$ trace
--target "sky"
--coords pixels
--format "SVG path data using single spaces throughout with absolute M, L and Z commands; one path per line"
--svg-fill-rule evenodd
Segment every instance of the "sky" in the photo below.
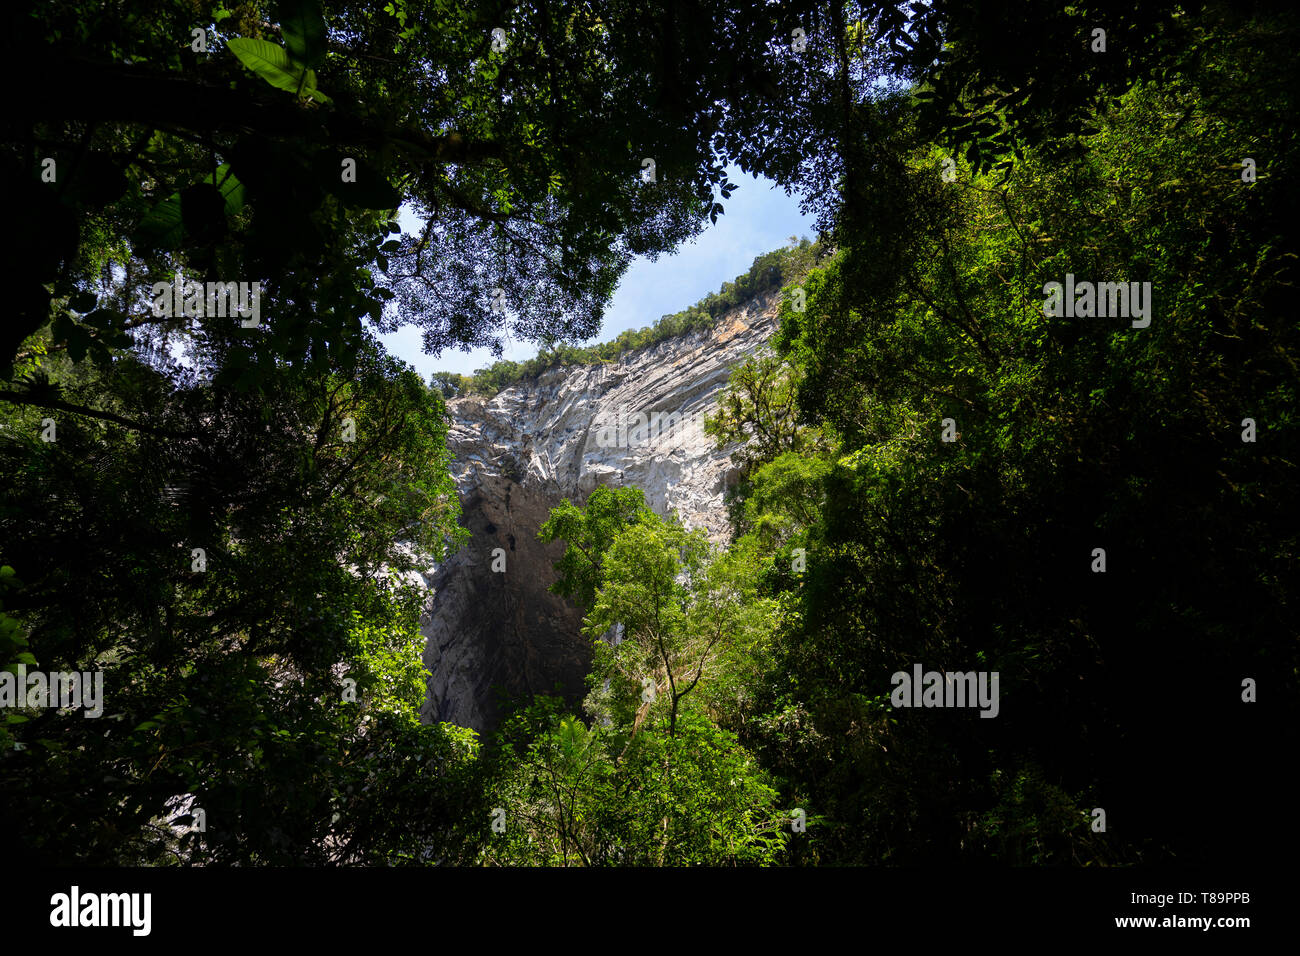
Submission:
M 797 200 L 767 180 L 744 175 L 739 169 L 729 168 L 728 179 L 737 185 L 716 223 L 669 255 L 661 255 L 655 263 L 638 257 L 626 271 L 604 317 L 600 334 L 585 344 L 610 340 L 626 329 L 648 326 L 664 315 L 680 311 L 748 270 L 756 256 L 788 244 L 790 236 L 816 238 L 814 218 L 800 214 Z M 389 351 L 412 365 L 427 380 L 434 370 L 470 374 L 496 360 L 488 349 L 448 350 L 437 357 L 423 354 L 419 329 L 409 326 L 381 337 Z M 519 361 L 534 356 L 538 350 L 534 344 L 508 341 L 503 358 Z M 403 211 L 401 222 L 405 232 L 417 231 L 419 223 Z

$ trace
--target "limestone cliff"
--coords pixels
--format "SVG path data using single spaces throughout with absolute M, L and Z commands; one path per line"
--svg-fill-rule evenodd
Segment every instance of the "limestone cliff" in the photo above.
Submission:
M 557 369 L 507 388 L 493 398 L 465 397 L 448 402 L 452 420 L 449 440 L 469 541 L 431 576 L 432 598 L 424 626 L 425 662 L 431 672 L 424 716 L 482 730 L 494 726 L 500 713 L 498 693 L 514 698 L 559 691 L 575 704 L 582 698 L 591 655 L 589 639 L 581 635 L 580 609 L 548 591 L 563 544 L 542 545 L 536 534 L 553 506 L 566 497 L 580 505 L 597 485 L 636 485 L 644 490 L 648 503 L 661 515 L 673 510 L 688 527 L 703 528 L 718 542 L 728 534 L 723 492 L 735 475 L 728 450 L 718 451 L 702 430 L 703 416 L 714 407 L 732 366 L 757 349 L 774 331 L 778 294 L 769 292 L 723 316 L 711 332 L 692 333 L 627 353 L 614 363 Z

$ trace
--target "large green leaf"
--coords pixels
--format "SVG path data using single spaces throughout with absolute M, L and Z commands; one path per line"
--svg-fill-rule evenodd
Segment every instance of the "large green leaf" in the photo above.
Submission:
M 326 48 L 326 25 L 317 0 L 282 0 L 280 7 L 281 33 L 290 56 L 294 61 L 306 67 L 317 67 L 324 59 Z
M 307 84 L 304 86 L 303 93 L 320 102 L 327 104 L 332 104 L 333 100 L 317 88 L 315 84 L 315 72 L 309 69 L 307 72 Z
M 181 246 L 184 236 L 182 221 L 181 199 L 178 191 L 157 204 L 148 211 L 138 227 L 135 235 L 136 241 L 160 249 L 175 249 Z
M 181 192 L 182 227 L 186 239 L 200 244 L 219 239 L 226 231 L 226 203 L 222 195 L 210 182 L 204 181 L 188 187 Z
M 228 48 L 244 65 L 264 79 L 274 87 L 296 93 L 314 86 L 310 73 L 292 62 L 289 53 L 283 48 L 266 40 L 245 38 L 234 38 L 227 42 Z
M 89 332 L 83 327 L 79 325 L 73 325 L 68 335 L 66 343 L 68 356 L 75 362 L 79 362 L 83 360 L 92 343 Z
M 217 168 L 215 173 L 204 180 L 218 189 L 225 202 L 225 211 L 228 216 L 237 214 L 244 206 L 244 186 L 233 173 L 229 164 L 225 163 Z
M 186 236 L 184 206 L 181 192 L 177 192 L 158 203 L 148 211 L 138 227 L 135 236 L 136 241 L 158 249 L 177 249 L 181 247 Z M 231 170 L 229 164 L 222 164 L 215 172 L 196 185 L 214 187 L 219 192 L 225 215 L 229 216 L 238 213 L 244 206 L 244 186 Z
M 104 308 L 100 308 L 85 316 L 82 322 L 87 326 L 96 330 L 98 341 L 120 348 L 129 346 L 133 340 L 123 330 L 128 320 L 127 316 L 115 310 Z

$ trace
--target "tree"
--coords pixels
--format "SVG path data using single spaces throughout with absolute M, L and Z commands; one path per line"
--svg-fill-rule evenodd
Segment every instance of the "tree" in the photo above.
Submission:
M 618 534 L 626 528 L 639 523 L 654 520 L 654 514 L 645 503 L 643 494 L 639 488 L 601 486 L 592 491 L 584 508 L 579 508 L 566 499 L 551 512 L 539 531 L 538 538 L 545 542 L 563 539 L 566 544 L 566 551 L 556 565 L 559 577 L 552 589 L 555 593 L 572 598 L 581 606 L 591 607 L 604 579 L 604 564 L 608 551 Z
M 607 866 L 765 865 L 776 861 L 789 833 L 776 806 L 776 794 L 755 761 L 730 734 L 696 714 L 685 714 L 675 736 L 646 731 L 627 744 L 613 729 L 597 723 L 590 727 L 563 713 L 557 700 L 543 698 L 507 723 L 496 736 L 493 820 L 496 828 L 484 846 L 484 861 L 498 865 Z
M 382 9 L 363 4 L 332 4 L 324 17 L 316 0 L 250 1 L 196 20 L 190 3 L 154 0 L 121 13 L 87 3 L 9 11 L 4 22 L 8 76 L 29 86 L 0 134 L 6 168 L 20 186 L 18 210 L 35 234 L 20 252 L 15 317 L 0 344 L 0 373 L 11 366 L 24 340 L 61 314 L 53 346 L 81 352 L 114 346 L 131 330 L 177 331 L 175 319 L 148 314 L 146 290 L 183 266 L 194 281 L 260 281 L 275 318 L 244 344 L 294 361 L 354 353 L 364 316 L 385 332 L 402 322 L 421 326 L 427 348 L 499 344 L 501 328 L 534 342 L 590 337 L 621 272 L 634 256 L 667 252 L 716 217 L 732 189 L 718 160 L 727 99 L 761 68 L 769 36 L 811 2 L 758 11 L 737 4 L 702 20 L 688 8 L 646 9 L 624 0 L 606 0 L 576 8 L 545 4 L 491 6 L 396 0 Z M 424 220 L 418 236 L 399 236 L 393 213 L 405 204 Z M 654 180 L 642 181 L 647 159 L 654 163 Z
M 1259 669 L 1286 681 L 1295 668 L 1294 642 L 1278 624 L 1294 601 L 1286 559 L 1295 549 L 1293 418 L 1282 406 L 1294 393 L 1295 327 L 1281 322 L 1295 274 L 1291 178 L 1248 184 L 1240 160 L 1222 161 L 1240 138 L 1259 135 L 1278 173 L 1295 163 L 1295 139 L 1280 119 L 1293 97 L 1295 62 L 1275 46 L 1295 37 L 1294 17 L 1191 19 L 1206 31 L 1175 80 L 1134 82 L 1066 157 L 1049 143 L 1027 146 L 1012 170 L 985 176 L 961 161 L 951 182 L 941 176 L 944 151 L 927 140 L 908 103 L 875 103 L 877 118 L 898 117 L 871 146 L 880 176 L 857 200 L 874 215 L 841 221 L 837 254 L 806 279 L 807 310 L 785 310 L 777 348 L 798 368 L 800 421 L 820 425 L 831 442 L 816 469 L 774 459 L 746 488 L 759 516 L 775 510 L 807 550 L 807 574 L 769 579 L 791 611 L 781 618 L 769 680 L 752 684 L 769 709 L 742 741 L 826 814 L 817 852 L 839 862 L 998 860 L 1023 863 L 1238 859 L 1244 847 L 1264 844 L 1267 814 L 1196 767 L 1195 749 L 1232 749 L 1246 765 L 1269 765 L 1231 674 Z M 996 721 L 953 710 L 896 711 L 889 702 L 890 675 L 920 662 L 931 669 L 1000 671 L 1003 703 Z M 1157 304 L 1149 314 L 1065 317 L 1045 314 L 1044 283 L 1075 279 L 1149 281 Z M 1209 835 L 1179 796 L 1194 790 L 1235 822 Z M 1275 424 L 1266 456 L 1241 437 L 1243 404 Z M 1089 810 L 1104 800 L 1134 825 L 1125 836 L 1090 831 Z M 1196 727 L 1195 740 L 1163 743 L 1170 720 Z M 1104 574 L 1094 567 L 1096 546 L 1112 561 Z M 1247 80 L 1236 71 L 1247 59 L 1259 67 Z M 1277 56 L 1246 56 L 1259 43 Z
M 586 622 L 586 631 L 593 639 L 620 625 L 623 639 L 616 645 L 599 646 L 592 675 L 611 680 L 616 707 L 625 700 L 635 700 L 631 690 L 640 691 L 640 704 L 631 725 L 633 734 L 661 694 L 667 701 L 670 737 L 675 734 L 679 709 L 685 697 L 696 688 L 715 647 L 724 635 L 724 621 L 719 617 L 710 618 L 692 592 L 709 556 L 703 532 L 689 533 L 671 523 L 645 521 L 628 527 L 615 537 L 603 559 L 602 582 Z
M 9 479 L 0 500 L 3 559 L 23 584 L 5 593 L 5 613 L 23 629 L 4 645 L 6 666 L 102 674 L 103 714 L 95 720 L 55 709 L 7 710 L 0 806 L 6 819 L 24 819 L 18 854 L 33 861 L 239 863 L 417 862 L 424 853 L 449 861 L 464 852 L 459 821 L 475 794 L 471 745 L 459 729 L 419 726 L 417 712 L 425 691 L 418 634 L 419 596 L 400 576 L 444 557 L 459 538 L 458 502 L 447 468 L 442 402 L 414 374 L 369 344 L 352 376 L 287 374 L 257 395 L 235 395 L 193 375 L 178 385 L 160 370 L 123 356 L 107 368 L 50 360 L 65 383 L 57 400 L 43 395 L 9 406 L 0 431 L 0 460 Z M 105 409 L 154 408 L 146 428 L 66 412 L 92 401 Z M 206 811 L 207 832 L 183 834 L 168 823 L 179 805 Z M 52 417 L 58 429 L 47 442 L 41 420 Z
M 719 403 L 718 409 L 706 419 L 705 430 L 716 442 L 720 449 L 734 443 L 739 445 L 733 459 L 743 466 L 768 461 L 784 453 L 797 451 L 804 447 L 810 437 L 808 429 L 799 427 L 795 397 L 798 383 L 796 369 L 777 355 L 763 354 L 747 359 L 730 372 L 727 391 Z

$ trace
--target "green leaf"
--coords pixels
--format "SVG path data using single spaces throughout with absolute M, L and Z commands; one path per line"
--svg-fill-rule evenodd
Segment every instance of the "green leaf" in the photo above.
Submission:
M 285 49 L 267 40 L 244 38 L 235 38 L 227 41 L 227 47 L 243 64 L 274 87 L 296 93 L 307 85 L 307 78 L 300 67 L 295 67 Z
M 325 104 L 332 104 L 332 99 L 316 88 L 316 76 L 313 70 L 308 69 L 306 72 L 306 81 L 301 92 L 302 94 Z
M 79 313 L 87 313 L 93 310 L 98 298 L 93 293 L 85 291 L 75 293 L 70 299 L 69 304 L 70 308 Z
M 180 194 L 177 192 L 157 204 L 147 212 L 136 231 L 136 241 L 161 249 L 176 249 L 181 246 L 184 236 Z
M 209 182 L 201 182 L 182 190 L 181 198 L 182 228 L 186 239 L 202 242 L 215 238 L 224 233 L 226 226 L 226 203 L 216 188 Z
M 327 43 L 326 25 L 317 0 L 282 0 L 279 6 L 280 10 L 281 33 L 290 56 L 296 62 L 308 67 L 318 66 L 324 60 Z
M 203 181 L 216 187 L 225 202 L 225 211 L 228 216 L 235 215 L 244 207 L 244 186 L 231 170 L 230 164 L 224 163 L 212 174 Z
M 177 192 L 158 203 L 146 213 L 135 233 L 135 241 L 160 249 L 179 249 L 185 240 L 184 215 L 181 192 Z M 244 206 L 244 186 L 231 170 L 229 164 L 222 164 L 214 173 L 209 175 L 196 186 L 215 186 L 224 204 L 224 213 L 228 216 L 238 213 Z

